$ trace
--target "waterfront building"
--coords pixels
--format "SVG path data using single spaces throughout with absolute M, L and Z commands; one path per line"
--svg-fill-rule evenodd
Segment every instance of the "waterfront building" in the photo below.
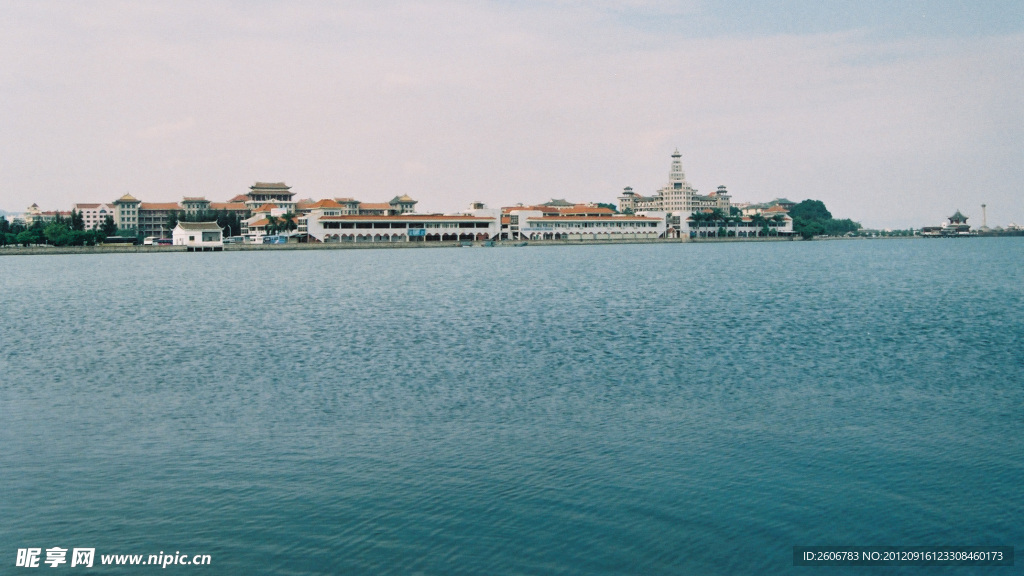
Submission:
M 228 214 L 233 214 L 242 219 L 246 218 L 250 215 L 250 211 L 244 202 L 210 202 L 209 209 L 212 211 L 218 212 L 222 211 Z
M 701 195 L 686 180 L 681 161 L 681 155 L 677 148 L 672 155 L 669 182 L 652 196 L 644 196 L 636 194 L 631 187 L 626 187 L 619 199 L 619 212 L 664 212 L 677 216 L 685 216 L 704 208 L 718 208 L 728 215 L 731 198 L 725 186 L 719 186 L 717 190 L 708 195 Z
M 203 197 L 184 197 L 181 203 L 181 209 L 186 215 L 193 216 L 203 212 L 207 212 L 211 210 L 211 202 Z
M 632 215 L 620 214 L 602 214 L 598 215 L 549 213 L 539 210 L 514 208 L 502 214 L 500 238 L 508 240 L 609 240 L 632 239 L 653 239 L 666 237 L 667 227 L 667 214 L 656 212 Z
M 52 222 L 59 216 L 66 219 L 70 217 L 71 211 L 43 211 L 34 203 L 27 208 L 23 216 L 24 221 L 26 226 L 30 227 L 37 222 L 45 224 Z
M 680 232 L 683 237 L 696 238 L 719 237 L 735 237 L 746 238 L 772 236 L 790 236 L 794 235 L 793 226 L 793 219 L 781 207 L 769 214 L 756 214 L 752 216 L 728 217 L 715 217 L 713 210 L 706 209 L 698 212 L 680 221 L 682 225 Z
M 328 243 L 371 243 L 463 241 L 479 241 L 495 239 L 499 232 L 499 220 L 496 216 L 466 214 L 458 215 L 420 214 L 373 215 L 327 214 L 338 210 L 332 207 L 316 208 L 300 219 L 300 226 L 304 226 L 310 241 Z
M 770 215 L 778 213 L 787 213 L 797 204 L 784 198 L 780 198 L 764 203 L 746 203 L 742 205 L 736 205 L 740 210 L 742 215 L 747 216 L 761 215 L 766 213 Z
M 141 201 L 127 193 L 113 202 L 115 210 L 114 219 L 119 230 L 139 230 L 139 208 Z
M 971 231 L 967 221 L 968 217 L 964 216 L 958 209 L 954 215 L 947 218 L 948 222 L 938 226 L 930 226 L 922 228 L 921 233 L 922 237 L 965 237 L 977 233 Z
M 105 219 L 108 215 L 113 218 L 115 211 L 114 206 L 110 204 L 94 203 L 77 203 L 73 205 L 73 211 L 78 212 L 81 216 L 83 221 L 84 229 L 89 230 L 99 229 L 103 224 Z
M 262 241 L 262 236 L 268 234 L 268 226 L 273 222 L 286 217 L 294 222 L 298 221 L 294 213 L 288 208 L 280 206 L 274 203 L 268 203 L 253 209 L 250 217 L 241 221 L 241 235 L 245 236 L 250 242 L 259 243 Z
M 284 182 L 271 183 L 261 182 L 256 182 L 251 188 L 248 194 L 237 196 L 230 201 L 235 202 L 241 201 L 252 211 L 261 206 L 267 204 L 274 204 L 288 212 L 294 212 L 295 208 L 294 193 L 290 191 L 291 187 L 287 186 Z
M 222 230 L 214 220 L 213 222 L 178 222 L 171 233 L 173 245 L 178 246 L 186 246 L 192 249 L 206 250 L 211 249 L 215 250 L 223 248 L 223 239 Z
M 173 202 L 167 203 L 145 202 L 140 202 L 138 208 L 138 233 L 143 236 L 150 237 L 165 238 L 169 236 L 171 231 L 169 224 L 169 218 L 171 214 L 182 211 L 182 206 Z

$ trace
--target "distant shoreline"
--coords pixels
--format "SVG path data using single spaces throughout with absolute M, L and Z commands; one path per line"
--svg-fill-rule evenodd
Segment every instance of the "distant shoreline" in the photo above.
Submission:
M 820 237 L 808 240 L 790 236 L 786 237 L 728 238 L 664 239 L 567 240 L 494 241 L 493 248 L 547 246 L 651 244 L 748 243 L 773 242 L 912 240 L 922 240 L 927 238 L 919 236 L 841 237 Z M 360 243 L 296 243 L 277 245 L 265 244 L 229 244 L 224 246 L 223 252 L 314 250 L 336 250 L 397 249 L 485 247 L 483 241 L 474 241 L 471 246 L 465 246 L 459 241 L 440 242 Z M 22 247 L 6 246 L 0 247 L 0 256 L 33 255 L 88 254 L 183 253 L 189 251 L 183 246 L 67 246 L 63 247 L 43 246 Z
M 820 237 L 809 240 L 791 236 L 787 237 L 727 238 L 663 239 L 567 240 L 494 241 L 493 248 L 541 246 L 613 245 L 633 244 L 678 244 L 733 243 L 847 241 L 906 240 L 925 240 L 920 236 L 836 237 Z M 484 241 L 474 241 L 470 247 L 458 241 L 441 242 L 357 243 L 296 243 L 279 245 L 255 244 L 225 245 L 222 252 L 315 250 L 354 250 L 439 248 L 484 247 Z M 62 247 L 44 246 L 20 247 L 6 246 L 0 247 L 0 256 L 83 254 L 121 254 L 184 253 L 189 251 L 183 246 L 68 246 Z M 978 237 L 999 237 L 1012 235 L 986 235 Z
M 380 249 L 486 247 L 482 241 L 474 241 L 471 246 L 465 246 L 457 241 L 441 242 L 361 243 L 295 243 L 275 245 L 267 244 L 226 244 L 223 252 L 259 251 Z M 760 237 L 752 238 L 651 239 L 577 240 L 494 241 L 494 248 L 541 246 L 562 246 L 587 245 L 724 243 L 733 242 L 780 242 L 803 241 L 798 238 L 786 237 Z M 0 248 L 0 256 L 7 255 L 108 254 L 167 253 L 187 253 L 187 248 L 183 246 L 68 246 L 61 247 L 45 246 L 20 247 L 6 246 Z

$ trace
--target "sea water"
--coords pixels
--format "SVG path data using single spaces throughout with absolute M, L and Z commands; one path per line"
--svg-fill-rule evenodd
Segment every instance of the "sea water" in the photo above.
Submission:
M 74 547 L 96 548 L 94 573 L 129 573 L 127 567 L 101 566 L 101 555 L 210 555 L 211 567 L 168 566 L 179 574 L 797 574 L 816 569 L 792 566 L 794 545 L 1024 545 L 1024 238 L 577 246 L 507 248 L 176 253 L 0 257 L 0 566 L 14 572 L 18 549 L 66 547 L 69 564 Z M 892 573 L 880 568 L 829 568 L 830 573 Z

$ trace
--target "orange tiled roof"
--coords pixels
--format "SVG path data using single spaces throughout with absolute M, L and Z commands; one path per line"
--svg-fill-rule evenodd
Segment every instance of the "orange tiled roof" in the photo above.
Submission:
M 181 206 L 176 203 L 157 203 L 141 202 L 139 208 L 140 210 L 165 211 L 173 211 L 182 210 Z
M 571 207 L 562 207 L 558 208 L 558 211 L 563 214 L 593 214 L 610 215 L 614 214 L 614 211 L 605 207 L 591 206 L 580 204 L 578 204 Z
M 260 206 L 253 211 L 256 212 L 268 212 L 273 209 L 277 209 L 279 207 L 275 204 L 269 203 Z
M 322 199 L 318 201 L 304 206 L 307 208 L 313 209 L 322 208 L 344 208 L 341 204 L 333 200 L 329 199 Z
M 248 200 L 249 200 L 249 196 L 246 194 L 239 194 L 229 200 L 229 202 L 244 202 Z
M 214 210 L 246 210 L 247 208 L 243 202 L 233 202 L 221 203 L 211 202 L 210 207 Z
M 393 207 L 387 203 L 360 203 L 358 207 L 362 210 L 389 210 Z

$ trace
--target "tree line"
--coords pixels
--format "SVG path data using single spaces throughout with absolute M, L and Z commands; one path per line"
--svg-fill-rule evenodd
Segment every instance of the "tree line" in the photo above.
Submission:
M 788 212 L 793 219 L 793 226 L 794 232 L 799 233 L 805 240 L 819 235 L 840 236 L 859 230 L 862 225 L 849 219 L 834 219 L 822 201 L 808 199 L 797 204 Z
M 0 218 L 0 245 L 18 245 L 25 246 L 46 244 L 54 246 L 93 246 L 101 243 L 109 236 L 113 236 L 117 231 L 116 225 L 112 217 L 108 214 L 100 226 L 91 230 L 85 230 L 84 220 L 81 214 L 73 209 L 69 216 L 65 217 L 58 213 L 53 220 L 45 222 L 37 219 L 30 227 L 19 221 L 11 223 L 4 216 Z

